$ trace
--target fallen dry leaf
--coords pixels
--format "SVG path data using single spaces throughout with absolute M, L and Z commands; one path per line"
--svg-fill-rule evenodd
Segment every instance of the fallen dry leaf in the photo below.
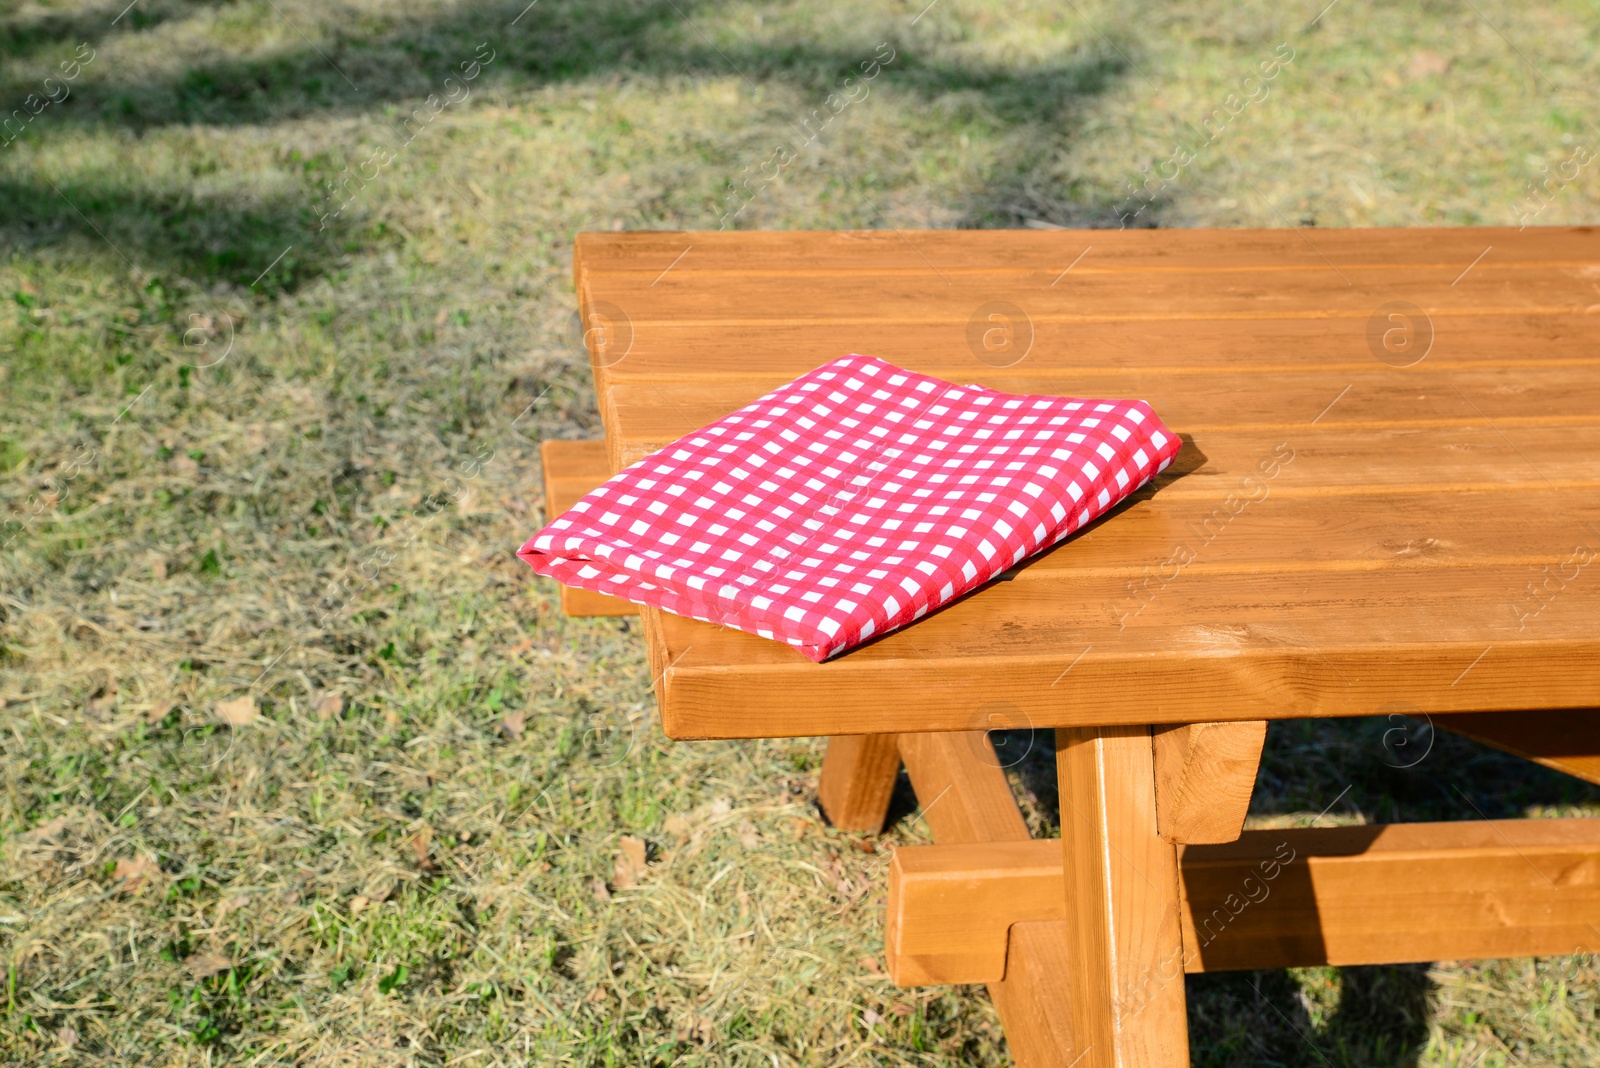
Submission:
M 597 878 L 592 880 L 591 889 L 596 900 L 600 902 L 609 902 L 612 898 L 611 892 L 604 881 Z
M 361 895 L 357 895 L 351 899 L 350 906 L 350 910 L 352 917 L 358 915 L 370 903 L 368 898 Z
M 198 475 L 200 469 L 197 461 L 186 455 L 179 455 L 172 460 L 173 468 L 178 474 L 187 478 L 191 478 Z
M 681 841 L 689 836 L 691 829 L 690 823 L 682 816 L 675 813 L 666 817 L 663 823 L 663 830 Z
M 634 887 L 646 871 L 647 857 L 646 843 L 643 839 L 625 835 L 619 839 L 619 853 L 614 864 L 613 885 L 620 890 Z
M 63 1026 L 56 1031 L 56 1037 L 61 1046 L 70 1049 L 75 1047 L 80 1039 L 75 1029 L 69 1026 Z
M 431 872 L 434 866 L 430 856 L 430 851 L 433 832 L 431 826 L 425 824 L 406 840 L 420 869 Z
M 126 892 L 132 892 L 138 889 L 149 875 L 159 870 L 154 861 L 142 856 L 136 856 L 131 858 L 125 858 L 117 861 L 112 873 L 112 879 L 122 884 L 121 889 Z
M 756 849 L 761 843 L 761 838 L 755 825 L 749 821 L 741 821 L 737 830 L 738 837 L 742 845 L 747 849 Z
M 215 708 L 216 717 L 233 727 L 242 727 L 254 722 L 258 717 L 258 708 L 252 696 L 247 695 L 233 700 L 218 703 Z
M 195 979 L 203 979 L 227 970 L 233 966 L 228 958 L 216 954 L 206 953 L 196 953 L 184 959 L 184 966 Z
M 500 724 L 501 731 L 509 739 L 520 739 L 524 733 L 526 720 L 525 712 L 519 711 L 514 711 L 506 714 Z
M 869 955 L 865 955 L 857 958 L 857 964 L 867 971 L 874 975 L 880 976 L 884 974 L 883 970 L 876 957 Z
M 1407 65 L 1407 74 L 1410 79 L 1414 80 L 1446 73 L 1451 63 L 1450 58 L 1439 53 L 1426 50 L 1420 50 L 1413 53 Z
M 87 702 L 86 710 L 89 715 L 96 718 L 103 717 L 114 709 L 117 696 L 117 689 L 114 683 L 97 689 Z
M 312 706 L 318 717 L 322 719 L 328 719 L 338 716 L 344 711 L 345 705 L 344 696 L 340 692 L 326 691 L 318 694 L 314 699 Z

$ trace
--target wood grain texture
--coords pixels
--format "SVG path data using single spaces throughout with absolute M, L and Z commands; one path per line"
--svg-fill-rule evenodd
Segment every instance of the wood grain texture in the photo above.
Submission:
M 1600 947 L 1600 937 L 1590 925 L 1600 913 L 1600 819 L 1534 819 L 1248 832 L 1233 844 L 1189 847 L 1183 852 L 1185 939 L 1204 971 L 1276 965 L 1251 963 L 1265 959 L 1295 964 L 1364 964 L 1591 952 Z
M 1069 957 L 1065 920 L 1019 922 L 1011 928 L 1007 959 L 1007 978 L 1002 982 L 988 984 L 988 991 L 1004 1026 L 1009 1050 L 1016 1068 L 1074 1068 L 1082 1052 L 1073 1041 L 1068 1014 L 1061 1009 L 1070 1001 L 1072 962 Z
M 874 833 L 882 831 L 900 766 L 900 757 L 894 735 L 856 735 L 830 738 L 819 776 L 819 802 L 829 822 L 837 828 Z
M 1600 231 L 1578 228 L 1320 231 L 1312 248 L 1294 231 L 859 233 L 581 235 L 574 260 L 582 304 L 614 341 L 595 371 L 612 467 L 632 461 L 813 367 L 851 351 L 869 352 L 924 372 L 1013 392 L 1144 397 L 1186 441 L 1172 469 L 1091 529 L 917 624 L 818 666 L 778 643 L 674 618 L 647 629 L 661 644 L 663 724 L 675 738 L 966 730 L 981 707 L 1004 702 L 1035 727 L 1371 714 L 1403 701 L 1431 714 L 1600 707 L 1600 583 L 1577 580 L 1600 548 L 1600 378 Z M 1013 304 L 1033 338 L 1010 367 L 969 344 L 968 321 L 986 300 Z M 1405 368 L 1380 343 L 1396 300 L 1431 347 Z M 1550 572 L 1567 575 L 1559 598 L 1528 599 Z
M 1232 842 L 1241 834 L 1256 779 L 1267 727 L 1264 719 L 1229 723 L 1205 722 L 1157 729 L 1153 734 L 1158 831 L 1164 839 L 1177 844 Z
M 1482 713 L 1433 717 L 1432 724 L 1589 782 L 1600 784 L 1600 709 L 1576 709 L 1557 712 Z
M 1065 899 L 1059 842 L 1028 839 L 898 848 L 890 867 L 886 929 L 887 959 L 891 980 L 901 986 L 998 982 L 1007 977 L 1008 933 L 1012 924 L 1034 920 L 1061 920 Z
M 945 734 L 911 733 L 899 736 L 900 753 L 921 806 L 921 814 L 938 842 L 945 843 L 1026 841 L 1031 837 L 1013 796 L 1000 760 L 985 731 L 963 731 Z
M 628 355 L 607 373 L 611 388 L 665 384 L 764 380 L 776 385 L 848 352 L 862 352 L 953 381 L 971 376 L 1018 377 L 1038 381 L 1074 381 L 1080 376 L 1126 372 L 1201 378 L 1250 371 L 1265 374 L 1372 373 L 1389 369 L 1375 363 L 1363 321 L 1306 319 L 1200 320 L 1141 322 L 1135 330 L 1124 322 L 1034 323 L 1034 349 L 1073 353 L 1074 359 L 1035 360 L 1032 355 L 1006 370 L 977 360 L 968 347 L 965 322 L 804 321 L 721 323 L 714 333 L 701 324 L 672 321 L 646 324 L 630 332 Z M 1446 371 L 1595 366 L 1593 315 L 1578 313 L 1484 317 L 1440 313 L 1430 316 L 1434 331 L 1433 345 L 1423 363 L 1394 372 L 1398 377 Z M 697 359 L 683 361 L 682 350 L 693 344 Z M 753 366 L 749 355 L 761 351 L 761 363 Z
M 604 482 L 611 474 L 605 441 L 545 440 L 540 445 L 546 521 L 564 513 L 585 495 Z M 559 584 L 559 598 L 563 614 L 575 617 L 606 617 L 638 614 L 639 606 L 620 598 Z
M 1492 243 L 1497 263 L 1584 265 L 1594 263 L 1597 231 L 1592 227 L 1449 227 L 1445 228 L 1342 228 L 1317 231 L 1314 245 L 1292 231 L 1277 229 L 1226 229 L 1050 231 L 829 231 L 582 233 L 576 238 L 575 261 L 599 273 L 615 271 L 655 272 L 642 280 L 648 284 L 665 268 L 743 274 L 760 271 L 793 275 L 801 271 L 828 271 L 868 262 L 884 269 L 943 273 L 1004 269 L 1041 272 L 1047 284 L 1087 246 L 1093 245 L 1094 261 L 1081 261 L 1079 268 L 1134 270 L 1192 269 L 1198 262 L 1217 272 L 1266 268 L 1322 273 L 1359 264 L 1432 267 L 1459 272 Z
M 1063 875 L 1068 958 L 1073 962 L 1067 1006 L 1070 1032 L 1087 1068 L 1173 1068 L 1189 1064 L 1176 848 L 1157 834 L 1152 735 L 1148 727 L 1063 728 L 1057 732 L 1057 760 L 1061 805 Z
M 1342 966 L 1585 953 L 1600 949 L 1600 937 L 1590 925 L 1600 911 L 1600 819 L 1486 821 L 1249 831 L 1227 846 L 1189 846 L 1179 851 L 1185 971 L 1189 973 L 1326 965 Z M 891 923 L 897 932 L 896 946 L 916 956 L 913 962 L 889 961 L 896 976 L 946 984 L 986 981 L 1005 952 L 1006 927 L 1066 919 L 1065 886 L 1057 842 L 1041 841 L 901 848 L 891 872 Z

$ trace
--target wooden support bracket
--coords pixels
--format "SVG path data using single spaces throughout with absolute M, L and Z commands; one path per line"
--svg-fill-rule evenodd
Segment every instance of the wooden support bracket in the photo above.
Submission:
M 1158 829 L 1161 836 L 1173 843 L 1221 843 L 1236 840 L 1242 831 L 1257 774 L 1267 727 L 1265 720 L 1229 722 L 1204 722 L 1156 729 L 1153 733 Z

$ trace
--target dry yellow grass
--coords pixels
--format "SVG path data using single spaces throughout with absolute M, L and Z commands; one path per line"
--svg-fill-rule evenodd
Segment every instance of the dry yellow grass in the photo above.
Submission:
M 0 516 L 0 1062 L 31 1064 L 1004 1064 L 1004 1042 L 981 990 L 896 992 L 878 972 L 885 849 L 927 837 L 904 797 L 892 832 L 873 842 L 822 827 L 812 809 L 819 742 L 667 746 L 657 733 L 639 638 L 625 621 L 568 621 L 510 553 L 542 520 L 536 441 L 597 433 L 589 374 L 573 342 L 570 246 L 579 229 L 716 227 L 732 184 L 884 41 L 896 52 L 871 90 L 752 200 L 739 227 L 1112 225 L 1137 184 L 1281 42 L 1295 58 L 1138 216 L 1135 225 L 1509 223 L 1528 188 L 1595 140 L 1593 10 L 1585 4 L 1336 6 L 1325 15 L 1268 5 L 955 2 L 816 5 L 633 0 L 448 3 L 145 0 L 128 7 L 0 3 L 0 105 L 30 111 L 86 46 L 68 98 L 41 108 L 0 152 Z M 1211 977 L 1190 982 L 1196 1063 L 1503 1066 L 1600 1062 L 1591 958 Z M 1594 811 L 1594 792 L 1454 743 L 1405 773 L 1384 765 L 1381 725 L 1300 725 L 1274 731 L 1254 820 L 1303 822 L 1351 783 L 1340 819 L 1464 818 L 1452 782 L 1498 814 Z M 1050 832 L 1049 753 L 1043 739 L 1016 772 L 1032 825 Z M 1553 195 L 1539 223 L 1593 221 L 1600 190 L 1588 169 Z

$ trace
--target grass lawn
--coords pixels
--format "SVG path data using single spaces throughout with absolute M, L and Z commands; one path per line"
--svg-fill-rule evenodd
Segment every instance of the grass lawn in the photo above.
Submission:
M 573 234 L 594 229 L 1078 226 L 1328 226 L 1595 222 L 1600 182 L 1587 162 L 1531 203 L 1530 188 L 1593 158 L 1600 52 L 1595 3 L 1424 2 L 1242 3 L 980 0 L 738 3 L 713 0 L 331 0 L 0 0 L 0 647 L 0 1062 L 33 1065 L 988 1065 L 1008 1062 L 1002 1033 L 982 988 L 896 991 L 880 972 L 887 847 L 929 839 L 907 796 L 881 840 L 825 829 L 813 811 L 820 741 L 667 745 L 658 733 L 638 629 L 624 620 L 571 621 L 511 553 L 543 520 L 537 441 L 599 434 L 569 279 Z M 1600 1064 L 1596 957 L 1569 958 L 1191 977 L 1191 1025 L 1196 1065 L 1512 1066 Z M 1452 819 L 1498 816 L 1600 813 L 1600 791 L 1442 736 L 1418 763 L 1382 720 L 1274 726 L 1251 820 L 1256 827 L 1337 820 Z M 881 71 L 773 180 L 745 181 L 866 60 Z M 1013 770 L 1035 829 L 1051 831 L 1048 737 Z M 1276 56 L 1276 76 L 1251 90 L 1244 80 Z

